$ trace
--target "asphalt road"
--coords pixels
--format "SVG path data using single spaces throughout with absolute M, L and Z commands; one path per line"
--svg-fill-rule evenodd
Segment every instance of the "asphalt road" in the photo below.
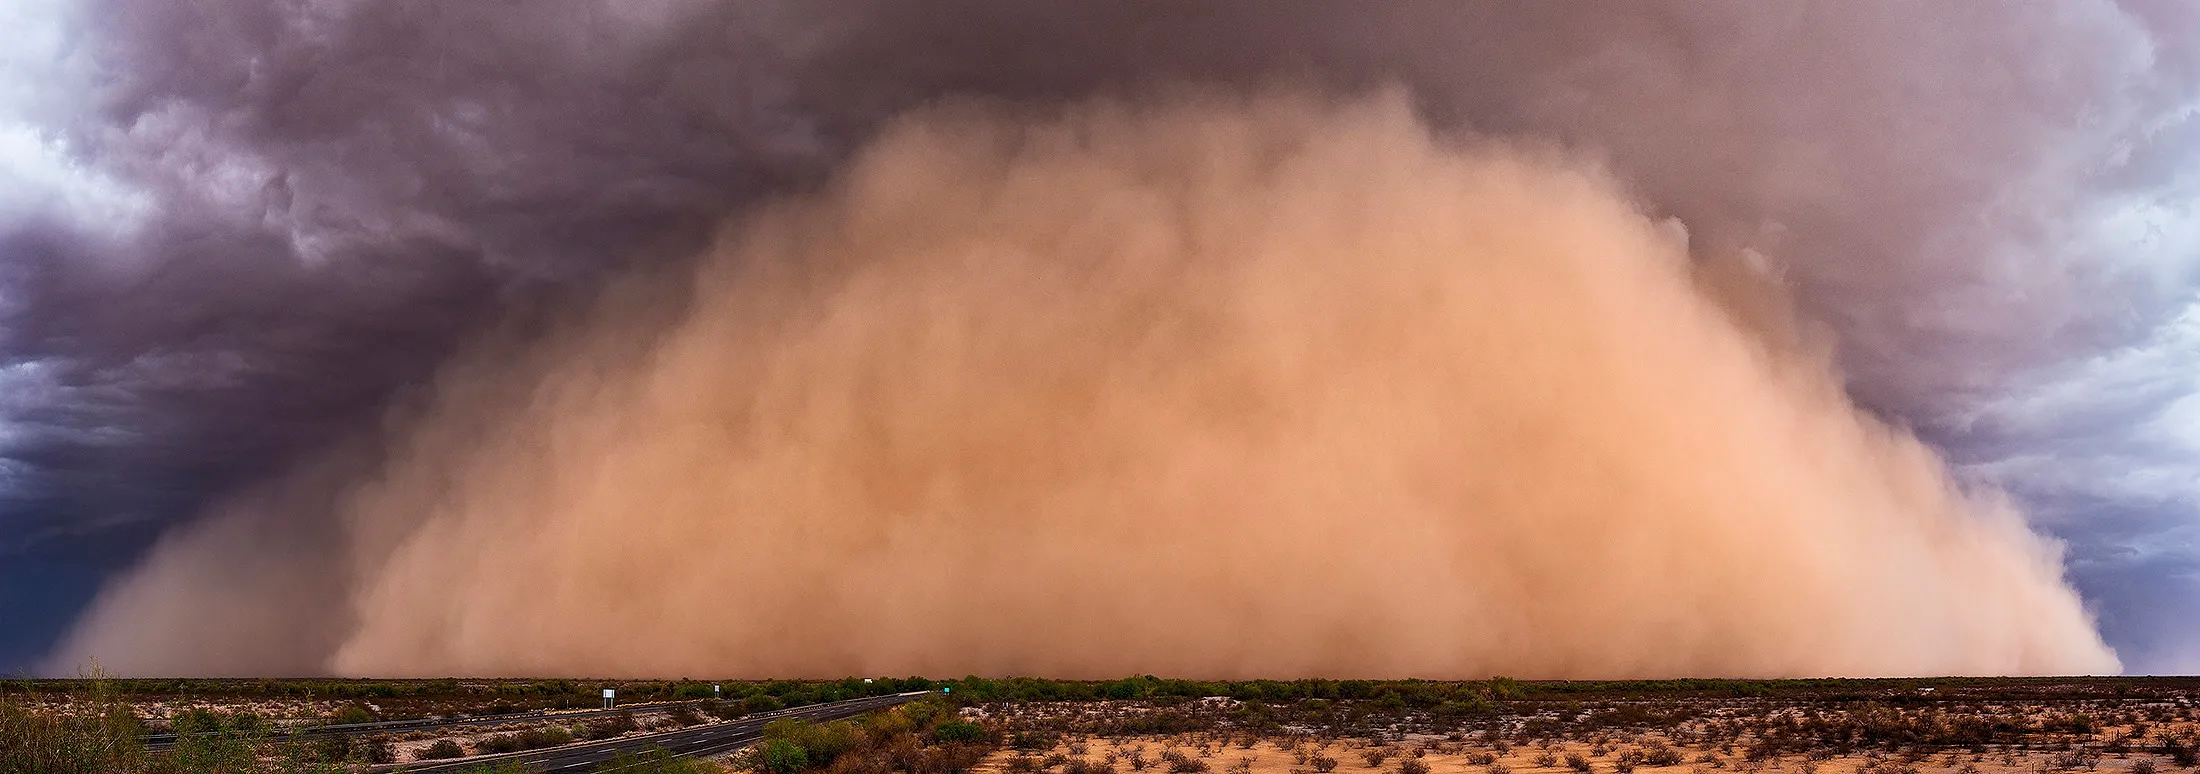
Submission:
M 464 727 L 579 721 L 608 716 L 627 711 L 640 712 L 660 711 L 684 704 L 694 704 L 704 700 L 642 703 L 621 706 L 613 709 L 523 713 L 452 718 L 429 718 L 349 724 L 334 724 L 306 727 L 290 732 L 294 738 L 303 738 L 342 734 L 363 734 Z M 174 734 L 157 734 L 146 736 L 147 749 L 156 751 L 172 749 L 178 737 Z
M 912 701 L 931 692 L 912 692 L 795 708 L 717 723 L 694 726 L 678 730 L 583 743 L 514 754 L 444 762 L 422 762 L 376 767 L 376 771 L 401 771 L 417 774 L 460 771 L 490 763 L 502 765 L 517 761 L 530 771 L 548 774 L 588 774 L 620 753 L 636 753 L 654 746 L 662 747 L 679 756 L 709 756 L 727 753 L 759 741 L 764 725 L 773 720 L 791 717 L 820 721 L 846 718 Z

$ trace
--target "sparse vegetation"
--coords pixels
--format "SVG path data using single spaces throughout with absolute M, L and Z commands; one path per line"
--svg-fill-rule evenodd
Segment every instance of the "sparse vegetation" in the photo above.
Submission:
M 1022 679 L 953 681 L 954 694 L 889 713 L 899 720 L 779 728 L 767 744 L 744 755 L 743 764 L 776 774 L 950 774 L 973 765 L 995 739 L 1029 754 L 1000 760 L 1001 769 L 1058 774 L 1147 774 L 1156 749 L 1169 773 L 1285 774 L 1330 774 L 1341 758 L 1398 774 L 1472 766 L 1474 774 L 1507 774 L 1526 765 L 1585 774 L 1669 774 L 1667 766 L 1703 774 L 1837 771 L 1864 774 L 2047 774 L 2051 772 L 2146 774 L 2194 767 L 2199 680 L 1669 681 L 1656 683 L 1277 681 L 1214 683 L 1144 678 L 1084 683 Z M 111 683 L 100 700 L 88 681 L 0 682 L 0 774 L 90 771 L 136 773 L 322 771 L 430 757 L 430 753 L 509 752 L 741 714 L 752 707 L 833 699 L 849 689 L 846 681 L 729 683 L 723 702 L 710 697 L 707 683 L 676 681 L 620 694 L 695 697 L 694 704 L 628 711 L 581 727 L 490 728 L 441 740 L 423 736 L 290 736 L 295 729 L 413 715 L 436 700 L 468 712 L 534 708 L 594 690 L 597 683 L 545 681 L 404 681 L 384 695 L 303 696 L 292 689 L 309 681 L 204 681 L 246 701 L 146 699 L 158 685 Z M 183 733 L 175 752 L 147 752 L 147 733 Z M 329 682 L 351 693 L 369 683 Z
M 462 757 L 466 754 L 464 749 L 456 740 L 448 739 L 440 739 L 420 751 L 416 758 L 423 760 L 441 760 Z

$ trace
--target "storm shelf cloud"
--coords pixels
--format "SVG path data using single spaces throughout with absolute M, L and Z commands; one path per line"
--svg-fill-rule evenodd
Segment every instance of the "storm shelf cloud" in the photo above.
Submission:
M 2190 672 L 2200 664 L 2200 159 L 2200 8 L 2173 0 L 2077 0 L 2061 3 L 1115 3 L 619 0 L 552 13 L 495 1 L 34 0 L 1 8 L 0 273 L 0 669 L 178 674 L 951 674 L 1532 677 Z

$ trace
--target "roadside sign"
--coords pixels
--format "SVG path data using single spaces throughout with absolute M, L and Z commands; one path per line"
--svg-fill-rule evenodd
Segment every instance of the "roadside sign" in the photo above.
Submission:
M 615 704 L 615 689 L 605 688 L 602 692 L 602 697 L 604 701 L 604 708 L 607 709 L 613 708 Z

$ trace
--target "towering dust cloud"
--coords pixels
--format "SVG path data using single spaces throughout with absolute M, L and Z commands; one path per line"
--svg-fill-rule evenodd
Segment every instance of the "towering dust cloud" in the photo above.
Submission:
M 2046 543 L 1995 495 L 1959 489 L 1933 451 L 1852 407 L 1826 363 L 1747 328 L 1691 260 L 1684 230 L 1637 209 L 1614 180 L 1555 151 L 1431 135 L 1399 94 L 1347 101 L 1277 94 L 1090 104 L 1047 117 L 962 105 L 895 121 L 825 192 L 778 202 L 737 222 L 674 294 L 648 280 L 615 291 L 582 321 L 521 350 L 486 346 L 452 367 L 376 453 L 329 460 L 170 538 L 134 577 L 110 590 L 60 654 L 128 672 L 266 671 L 273 664 L 348 674 L 835 675 L 855 673 L 1254 676 L 1534 676 L 2002 674 L 2117 670 Z M 340 513 L 328 534 L 269 534 L 273 512 L 308 506 Z

